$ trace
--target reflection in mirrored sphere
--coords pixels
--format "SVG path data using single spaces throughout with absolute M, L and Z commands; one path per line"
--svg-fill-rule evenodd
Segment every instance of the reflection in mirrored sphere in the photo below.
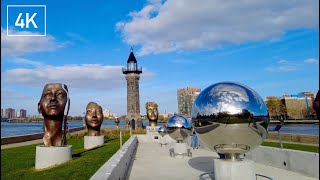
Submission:
M 176 142 L 181 142 L 185 139 L 191 135 L 191 131 L 192 125 L 191 121 L 186 118 L 186 117 L 179 115 L 174 115 L 167 121 L 167 125 L 166 126 L 167 132 L 171 138 L 172 138 L 178 141 Z
M 209 148 L 222 154 L 225 154 L 227 159 L 238 159 L 240 154 L 243 154 L 253 149 L 261 144 L 266 137 L 269 120 L 268 111 L 265 103 L 259 95 L 252 89 L 242 84 L 231 82 L 221 82 L 212 85 L 203 90 L 198 96 L 195 101 L 192 108 L 192 122 L 199 137 Z
M 159 126 L 158 133 L 163 137 L 166 133 L 166 128 L 162 126 L 160 128 Z

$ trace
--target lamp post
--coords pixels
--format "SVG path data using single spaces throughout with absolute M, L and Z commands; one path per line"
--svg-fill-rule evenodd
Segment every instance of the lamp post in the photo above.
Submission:
M 120 122 L 118 118 L 117 117 L 114 121 L 116 124 L 118 130 L 119 128 L 119 126 L 118 126 Z
M 82 121 L 83 119 L 83 126 L 85 126 L 86 125 L 85 120 L 85 112 L 83 112 L 84 117 L 83 117 Z
M 119 130 L 120 138 L 120 150 L 122 147 L 122 133 L 120 127 L 119 129 L 119 124 L 120 122 L 118 118 L 116 118 L 114 122 L 115 122 L 118 130 Z

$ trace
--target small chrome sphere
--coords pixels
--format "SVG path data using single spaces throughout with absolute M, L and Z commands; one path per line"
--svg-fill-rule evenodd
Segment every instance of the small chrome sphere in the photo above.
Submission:
M 266 137 L 269 123 L 269 119 L 267 107 L 265 103 L 259 95 L 252 89 L 242 84 L 233 82 L 221 82 L 212 85 L 203 90 L 198 96 L 195 101 L 192 108 L 192 121 L 199 138 L 211 149 L 219 153 L 226 155 L 226 158 L 233 159 L 238 159 L 240 154 L 243 154 L 255 148 L 261 144 Z
M 172 138 L 178 141 L 176 142 L 181 142 L 191 135 L 191 131 L 192 125 L 191 121 L 186 118 L 186 117 L 179 115 L 174 115 L 167 121 L 167 125 L 166 126 L 167 132 L 171 138 Z
M 161 126 L 160 128 L 159 126 L 158 132 L 162 137 L 167 133 L 166 130 L 166 128 Z

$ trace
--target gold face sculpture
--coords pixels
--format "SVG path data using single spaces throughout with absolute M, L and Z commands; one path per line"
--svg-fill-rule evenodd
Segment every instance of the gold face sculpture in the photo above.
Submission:
M 62 126 L 64 114 L 64 110 L 68 99 L 67 86 L 63 84 L 59 83 L 49 83 L 51 84 L 46 84 L 43 90 L 41 98 L 38 104 L 38 112 L 42 114 L 44 118 L 44 135 L 43 140 L 45 146 L 63 146 L 62 139 Z
M 89 102 L 86 109 L 85 121 L 87 126 L 88 131 L 88 135 L 91 136 L 99 136 L 100 134 L 100 128 L 103 121 L 103 114 L 101 106 L 94 102 Z
M 158 114 L 158 105 L 154 102 L 147 102 L 145 106 L 146 107 L 146 111 L 147 117 L 149 121 L 149 126 L 157 126 Z

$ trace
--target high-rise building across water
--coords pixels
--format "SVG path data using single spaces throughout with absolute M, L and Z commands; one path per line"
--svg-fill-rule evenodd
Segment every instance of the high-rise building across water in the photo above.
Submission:
M 181 115 L 187 116 L 191 116 L 192 106 L 196 98 L 201 91 L 201 89 L 200 88 L 192 87 L 186 87 L 188 88 L 179 89 L 177 90 L 178 108 L 178 113 Z

